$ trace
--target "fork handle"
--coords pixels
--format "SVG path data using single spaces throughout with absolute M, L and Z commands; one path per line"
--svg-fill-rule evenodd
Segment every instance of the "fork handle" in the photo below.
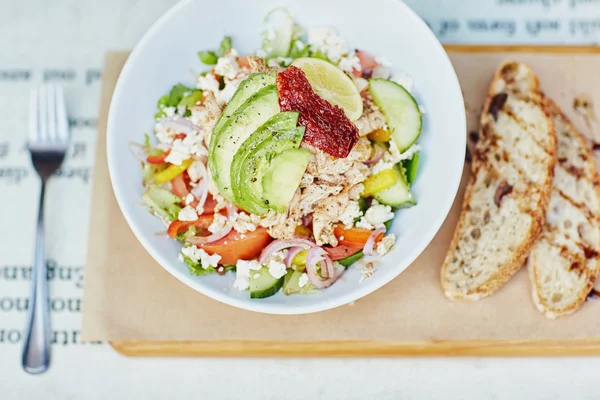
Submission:
M 26 330 L 22 359 L 22 366 L 25 371 L 32 374 L 37 374 L 45 372 L 49 368 L 50 362 L 50 319 L 48 303 L 49 302 L 48 293 L 47 268 L 44 246 L 45 242 L 44 237 L 44 203 L 46 184 L 45 179 L 42 179 L 38 216 L 34 264 L 32 268 L 32 279 L 31 294 L 29 304 L 28 324 Z

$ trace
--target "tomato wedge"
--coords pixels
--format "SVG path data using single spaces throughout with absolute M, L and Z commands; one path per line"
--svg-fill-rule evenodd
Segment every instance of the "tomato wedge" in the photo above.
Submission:
M 171 183 L 173 193 L 182 199 L 182 205 L 185 205 L 184 201 L 187 196 L 191 191 L 190 181 L 189 176 L 186 171 L 173 179 Z M 203 214 L 213 214 L 216 206 L 217 202 L 212 195 L 208 194 L 203 209 Z M 199 203 L 197 199 L 195 199 L 190 205 L 195 208 Z
M 342 245 L 339 245 L 335 247 L 322 247 L 329 255 L 332 260 L 335 261 L 343 259 L 359 252 L 363 248 L 354 247 L 350 247 Z
M 179 197 L 184 201 L 189 191 L 185 178 L 188 174 L 184 172 L 184 173 L 178 175 L 171 180 L 172 193 Z
M 239 67 L 240 68 L 250 68 L 250 66 L 248 58 L 244 56 L 238 56 L 237 62 Z
M 257 258 L 272 239 L 265 228 L 261 227 L 257 227 L 255 231 L 242 234 L 233 230 L 225 237 L 215 242 L 206 244 L 200 246 L 209 254 L 218 253 L 221 257 L 220 264 L 235 265 L 239 259 L 246 260 Z
M 203 210 L 203 214 L 210 214 L 214 213 L 214 210 L 217 204 L 217 202 L 212 195 L 208 194 L 207 198 L 204 204 Z
M 354 228 L 346 229 L 341 225 L 336 225 L 334 229 L 334 234 L 339 240 L 340 245 L 349 247 L 362 249 L 373 231 L 367 229 L 359 228 Z M 375 243 L 379 241 L 384 237 L 385 233 L 381 233 L 376 237 Z
M 175 238 L 178 234 L 187 230 L 193 226 L 198 230 L 202 229 L 203 230 L 207 229 L 212 223 L 214 218 L 214 214 L 205 214 L 207 215 L 202 215 L 195 221 L 184 221 L 176 220 L 172 222 L 169 226 L 167 230 L 168 233 L 171 238 Z
M 360 71 L 354 70 L 353 74 L 358 77 L 370 78 L 372 74 L 374 69 L 378 66 L 378 64 L 374 56 L 365 51 L 357 50 L 355 55 L 359 58 L 361 67 Z
M 146 160 L 149 164 L 153 164 L 158 165 L 166 163 L 165 158 L 169 155 L 170 151 L 170 149 L 166 150 L 161 153 L 156 155 L 152 155 L 148 156 Z

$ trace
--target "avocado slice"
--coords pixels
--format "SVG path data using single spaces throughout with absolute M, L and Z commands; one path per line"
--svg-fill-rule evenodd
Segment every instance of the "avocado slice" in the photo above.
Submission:
M 275 156 L 271 161 L 262 179 L 263 193 L 263 198 L 265 205 L 278 212 L 283 212 L 287 209 L 307 167 L 312 155 L 308 150 L 295 148 L 283 152 Z
M 220 130 L 240 106 L 248 99 L 262 89 L 268 86 L 275 84 L 275 76 L 271 74 L 260 73 L 256 73 L 243 80 L 227 105 L 224 109 L 213 130 L 213 135 L 217 135 L 219 130 Z
M 245 185 L 252 186 L 251 190 L 255 191 L 262 192 L 261 182 L 257 179 L 253 181 L 244 181 L 242 177 L 242 171 L 251 169 L 256 167 L 256 159 L 250 159 L 250 156 L 256 148 L 264 142 L 278 136 L 283 133 L 292 130 L 296 127 L 299 114 L 298 112 L 283 112 L 275 115 L 253 133 L 249 137 L 236 152 L 231 165 L 231 186 L 233 191 L 236 204 L 248 211 L 261 215 L 267 212 L 267 208 L 262 206 L 262 202 L 259 195 L 259 201 L 254 202 L 249 197 L 245 195 L 246 190 L 242 190 Z
M 277 91 L 275 85 L 268 85 L 248 98 L 231 116 L 221 129 L 213 132 L 211 139 L 208 160 L 208 164 L 211 175 L 220 193 L 230 201 L 234 202 L 234 195 L 231 186 L 231 166 L 234 156 L 243 143 L 254 131 L 279 112 L 279 107 Z
M 298 148 L 302 140 L 305 128 L 303 127 L 296 127 L 291 130 L 283 132 L 276 136 L 264 141 L 255 148 L 247 157 L 245 161 L 239 170 L 240 194 L 240 198 L 243 198 L 246 211 L 259 215 L 264 215 L 268 210 L 272 208 L 263 196 L 263 178 L 266 174 L 273 159 L 279 154 L 289 150 Z

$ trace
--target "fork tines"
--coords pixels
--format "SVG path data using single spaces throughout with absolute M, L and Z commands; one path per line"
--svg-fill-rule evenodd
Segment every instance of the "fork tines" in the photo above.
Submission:
M 29 134 L 28 141 L 30 149 L 34 150 L 38 149 L 64 151 L 68 145 L 69 133 L 68 119 L 65 107 L 64 95 L 62 85 L 51 84 L 43 84 L 37 88 L 31 90 L 29 117 Z

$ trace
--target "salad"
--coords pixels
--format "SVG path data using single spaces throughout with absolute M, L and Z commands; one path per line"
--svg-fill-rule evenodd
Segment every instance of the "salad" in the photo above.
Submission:
M 266 298 L 282 290 L 286 295 L 315 293 L 335 283 L 349 266 L 363 257 L 375 259 L 386 254 L 395 243 L 395 234 L 387 233 L 396 209 L 414 206 L 416 202 L 410 188 L 417 175 L 420 148 L 416 143 L 421 131 L 422 112 L 411 94 L 412 81 L 405 73 L 392 74 L 390 63 L 363 50 L 350 50 L 345 39 L 330 28 L 302 30 L 286 10 L 276 9 L 266 19 L 271 26 L 262 34 L 262 46 L 253 55 L 244 55 L 235 50 L 231 37 L 225 37 L 218 48 L 197 53 L 205 67 L 193 86 L 178 84 L 158 100 L 154 137 L 137 146 L 136 154 L 142 162 L 145 205 L 166 224 L 168 236 L 182 243 L 180 258 L 194 275 L 235 273 L 234 288 L 249 292 L 250 298 Z

